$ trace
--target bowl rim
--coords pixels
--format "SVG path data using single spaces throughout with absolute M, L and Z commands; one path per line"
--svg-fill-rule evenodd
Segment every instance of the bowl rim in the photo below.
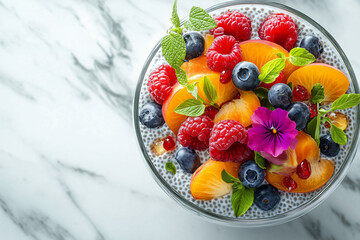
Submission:
M 185 199 L 182 195 L 175 191 L 163 178 L 156 169 L 148 155 L 147 151 L 142 139 L 139 122 L 139 111 L 138 107 L 140 94 L 144 77 L 152 60 L 159 50 L 161 45 L 161 39 L 151 51 L 144 64 L 139 77 L 135 91 L 133 102 L 133 123 L 142 157 L 148 169 L 157 183 L 169 196 L 186 209 L 213 222 L 229 226 L 250 228 L 251 227 L 259 227 L 276 225 L 288 222 L 304 215 L 312 210 L 327 198 L 340 184 L 346 175 L 355 156 L 359 142 L 359 125 L 355 124 L 354 136 L 350 150 L 339 169 L 315 197 L 301 206 L 281 214 L 269 217 L 258 219 L 245 219 L 228 217 L 208 211 Z M 319 30 L 335 48 L 343 61 L 351 79 L 355 92 L 359 94 L 359 88 L 354 71 L 349 61 L 344 52 L 332 35 L 315 21 L 303 13 L 290 7 L 279 3 L 271 2 L 256 1 L 252 2 L 248 1 L 227 1 L 212 6 L 206 9 L 208 13 L 223 8 L 238 5 L 264 5 L 278 8 L 292 13 L 306 21 Z M 360 107 L 357 105 L 356 123 L 360 121 Z M 181 19 L 181 26 L 187 19 L 187 18 Z

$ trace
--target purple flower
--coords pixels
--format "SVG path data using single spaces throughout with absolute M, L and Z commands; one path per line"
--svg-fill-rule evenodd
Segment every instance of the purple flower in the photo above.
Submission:
M 259 107 L 254 113 L 251 117 L 253 123 L 251 128 L 248 132 L 248 145 L 252 150 L 260 152 L 265 152 L 271 155 L 276 158 L 277 157 L 290 147 L 292 149 L 294 149 L 297 143 L 296 137 L 298 133 L 295 122 L 289 119 L 287 111 L 278 108 L 272 111 L 264 107 Z

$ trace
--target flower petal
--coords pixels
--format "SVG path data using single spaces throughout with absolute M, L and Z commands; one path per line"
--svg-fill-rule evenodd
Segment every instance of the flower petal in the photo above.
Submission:
M 257 124 L 266 125 L 266 123 L 270 120 L 271 112 L 272 114 L 271 110 L 270 110 L 265 107 L 258 107 L 257 109 L 251 117 L 253 124 Z

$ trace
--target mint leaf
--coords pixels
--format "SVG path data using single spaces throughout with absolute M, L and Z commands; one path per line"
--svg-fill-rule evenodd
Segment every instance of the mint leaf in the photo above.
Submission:
M 191 9 L 189 16 L 189 20 L 185 22 L 184 26 L 189 30 L 199 31 L 203 30 L 207 30 L 218 27 L 217 26 L 217 25 L 213 18 L 203 9 L 202 8 L 193 6 Z
M 341 145 L 345 145 L 347 142 L 347 137 L 344 131 L 342 130 L 338 127 L 333 124 L 331 124 L 331 126 L 330 130 L 331 136 L 335 143 L 337 143 Z
M 331 111 L 343 109 L 354 107 L 360 103 L 360 94 L 350 93 L 352 94 L 344 94 L 334 101 L 331 106 Z
M 204 83 L 203 90 L 208 100 L 212 103 L 214 103 L 215 102 L 217 98 L 217 94 L 215 86 L 212 83 L 207 77 L 208 76 L 204 76 Z
M 319 112 L 322 116 L 328 113 L 330 110 L 320 109 L 319 108 Z
M 324 90 L 323 86 L 319 83 L 316 83 L 313 87 L 311 91 L 311 97 L 312 97 L 311 101 L 314 103 L 320 103 L 324 100 L 325 96 Z
M 299 48 L 294 48 L 290 50 L 289 57 L 289 59 L 292 64 L 296 66 L 304 66 L 313 62 L 317 59 L 316 58 L 304 48 L 301 48 L 297 47 Z
M 255 151 L 255 161 L 259 166 L 260 168 L 265 169 L 266 169 L 266 160 L 260 153 Z
M 173 8 L 171 20 L 172 23 L 175 28 L 179 28 L 180 26 L 180 21 L 177 11 L 177 0 L 175 0 L 173 6 Z
M 205 109 L 205 105 L 200 100 L 196 99 L 187 99 L 176 107 L 174 111 L 179 114 L 192 117 L 196 117 L 201 115 L 203 114 Z
M 314 117 L 314 118 L 310 120 L 310 121 L 307 125 L 306 132 L 312 136 L 314 139 L 315 137 L 316 125 L 317 121 L 317 117 Z
M 166 170 L 173 173 L 174 174 L 176 174 L 176 169 L 175 165 L 171 162 L 166 162 L 165 167 Z
M 198 97 L 198 89 L 196 85 L 198 82 L 196 82 L 193 84 L 187 85 L 187 89 L 189 93 L 191 93 L 194 98 L 197 99 Z
M 254 90 L 253 91 L 259 99 L 267 99 L 268 97 L 268 89 L 261 87 L 259 87 Z
M 181 85 L 186 86 L 188 83 L 186 72 L 179 66 L 173 66 L 174 70 L 175 70 L 176 76 L 178 81 Z
M 283 166 L 281 165 L 276 165 L 272 163 L 270 163 L 270 166 L 268 170 L 270 172 L 279 172 L 283 171 Z
M 233 187 L 233 192 L 231 197 L 231 201 L 233 210 L 236 217 L 238 217 L 242 215 L 252 206 L 254 198 L 254 188 L 246 188 L 241 184 L 242 185 L 234 188 Z
M 288 83 L 288 85 L 291 89 L 292 92 L 293 90 L 293 82 L 289 82 L 291 83 Z
M 259 80 L 265 83 L 270 83 L 274 82 L 279 75 L 282 70 L 284 69 L 286 60 L 282 58 L 276 58 L 266 63 L 261 69 L 261 73 L 259 76 Z
M 176 66 L 180 66 L 185 58 L 186 54 L 186 47 L 185 42 L 183 38 L 180 34 L 173 32 L 171 32 L 165 36 L 161 41 L 162 53 L 165 59 L 172 67 Z
M 285 56 L 284 53 L 280 52 L 278 52 L 277 55 L 279 58 L 283 58 L 284 60 Z
M 221 176 L 223 181 L 227 183 L 241 183 L 239 179 L 236 178 L 229 173 L 224 169 L 223 171 L 222 169 Z
M 331 119 L 328 117 L 323 117 L 321 121 L 322 124 L 326 124 L 324 123 L 329 122 L 331 125 Z

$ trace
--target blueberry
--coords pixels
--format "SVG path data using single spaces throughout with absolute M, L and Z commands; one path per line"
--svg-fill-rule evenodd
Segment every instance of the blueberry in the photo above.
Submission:
M 256 206 L 265 211 L 267 211 L 272 209 L 279 203 L 280 199 L 280 195 L 277 189 L 274 187 L 268 184 L 259 187 L 255 190 L 254 195 L 254 202 Z
M 153 102 L 148 103 L 144 104 L 140 111 L 139 117 L 141 124 L 142 124 L 149 128 L 154 128 L 162 126 L 165 122 L 162 113 L 162 107 L 159 105 Z
M 311 35 L 307 35 L 301 40 L 300 45 L 301 48 L 305 48 L 307 50 L 315 56 L 315 58 L 318 58 L 321 54 L 323 52 L 323 48 L 320 42 L 318 37 Z
M 200 162 L 200 160 L 197 154 L 194 149 L 186 147 L 181 147 L 176 151 L 175 156 L 175 158 L 178 163 L 183 170 L 188 173 L 194 173 L 197 168 L 201 165 Z
M 256 65 L 250 62 L 244 61 L 237 63 L 232 72 L 232 79 L 235 86 L 239 89 L 247 91 L 256 89 L 259 86 L 260 82 L 259 78 L 258 78 L 260 73 Z
M 186 55 L 185 59 L 188 60 L 192 60 L 190 59 L 196 58 L 202 55 L 205 47 L 205 43 L 204 39 L 202 35 L 196 32 L 190 32 L 192 33 L 187 33 L 183 35 L 184 40 L 186 45 Z
M 264 180 L 265 176 L 265 171 L 258 166 L 253 160 L 249 160 L 249 161 L 244 162 L 241 166 L 238 172 L 238 176 L 240 180 L 244 186 L 250 188 L 254 188 L 260 186 L 261 184 Z
M 305 103 L 301 102 L 294 102 L 290 104 L 290 106 L 286 109 L 288 112 L 288 117 L 293 121 L 296 123 L 296 130 L 300 131 L 304 129 L 306 127 L 307 123 L 310 118 L 310 111 L 308 107 Z
M 291 88 L 287 85 L 283 83 L 277 83 L 271 87 L 268 93 L 268 98 L 269 102 L 273 107 L 278 108 L 286 109 L 291 103 L 293 95 L 292 92 Z
M 320 144 L 319 146 L 321 153 L 329 157 L 333 157 L 337 155 L 339 153 L 340 149 L 340 145 L 334 142 L 330 134 L 329 134 L 322 136 L 320 139 Z

